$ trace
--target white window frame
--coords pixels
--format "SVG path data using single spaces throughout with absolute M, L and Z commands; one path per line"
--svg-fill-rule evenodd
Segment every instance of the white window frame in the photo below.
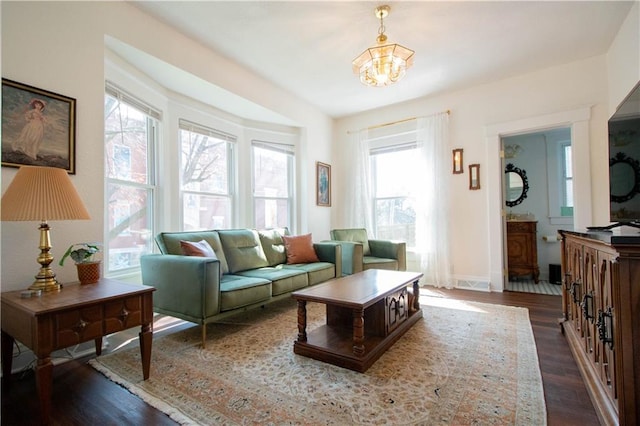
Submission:
M 251 140 L 251 177 L 252 199 L 252 221 L 255 227 L 259 226 L 256 222 L 257 218 L 255 216 L 256 206 L 257 200 L 287 200 L 287 208 L 288 222 L 285 226 L 290 230 L 295 230 L 295 224 L 294 210 L 295 204 L 295 182 L 296 178 L 295 173 L 296 154 L 295 145 L 277 142 L 271 142 L 255 139 Z M 287 185 L 288 197 L 278 196 L 257 196 L 255 188 L 255 148 L 267 149 L 275 152 L 282 153 L 287 155 L 287 175 L 288 173 Z
M 230 226 L 234 223 L 235 211 L 235 198 L 236 188 L 234 176 L 235 176 L 235 155 L 237 139 L 234 135 L 215 129 L 184 119 L 180 119 L 178 127 L 179 132 L 184 130 L 212 137 L 226 142 L 227 178 L 227 192 L 198 191 L 185 189 L 182 180 L 180 184 L 179 196 L 180 200 L 180 227 L 184 231 L 184 204 L 188 195 L 200 195 L 228 199 L 230 208 L 229 213 L 229 222 Z M 182 172 L 181 167 L 182 159 L 179 158 L 180 179 L 182 179 Z M 178 140 L 179 149 L 181 150 L 181 138 L 179 135 Z
M 379 238 L 378 224 L 377 219 L 377 207 L 378 201 L 393 200 L 408 200 L 416 198 L 409 195 L 402 195 L 378 197 L 376 183 L 377 183 L 376 174 L 377 173 L 376 166 L 374 159 L 375 156 L 401 151 L 412 150 L 417 150 L 417 141 L 401 142 L 393 139 L 389 143 L 389 141 L 385 144 L 378 144 L 370 149 L 369 153 L 371 180 L 371 186 L 372 202 L 371 206 L 372 210 L 373 233 L 374 237 Z
M 573 155 L 573 149 L 572 151 L 571 141 L 560 143 L 561 155 L 560 154 L 561 162 L 561 167 L 562 193 L 561 208 L 564 206 L 569 207 L 573 207 L 573 202 L 571 206 L 568 205 L 569 194 L 567 192 L 567 184 L 570 180 L 573 188 L 573 171 L 567 169 L 567 149 L 571 150 L 571 155 Z
M 122 89 L 109 81 L 105 81 L 105 98 L 109 96 L 138 110 L 146 115 L 147 135 L 147 183 L 143 184 L 119 178 L 108 178 L 108 168 L 105 166 L 105 207 L 109 204 L 109 193 L 107 189 L 110 184 L 145 190 L 148 195 L 148 208 L 147 219 L 150 225 L 148 238 L 152 241 L 157 231 L 156 227 L 157 195 L 158 189 L 157 166 L 158 159 L 156 154 L 159 141 L 159 130 L 162 120 L 162 115 L 160 111 Z M 111 270 L 110 256 L 122 253 L 124 248 L 110 248 L 110 233 L 112 222 L 109 216 L 109 209 L 106 207 L 104 225 L 104 268 L 106 276 L 121 275 L 129 274 L 139 270 L 140 266 Z M 105 148 L 105 159 L 110 155 Z M 153 243 L 149 249 L 153 250 Z

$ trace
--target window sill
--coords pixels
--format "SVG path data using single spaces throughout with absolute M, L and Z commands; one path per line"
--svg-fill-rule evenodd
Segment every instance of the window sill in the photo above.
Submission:
M 554 216 L 555 217 L 549 217 L 550 224 L 553 225 L 573 225 L 573 217 L 569 217 L 565 216 L 558 217 Z

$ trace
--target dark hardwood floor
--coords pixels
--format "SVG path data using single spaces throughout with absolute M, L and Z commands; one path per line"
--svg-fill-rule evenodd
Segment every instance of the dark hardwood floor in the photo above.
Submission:
M 537 347 L 544 387 L 549 425 L 600 425 L 577 367 L 558 324 L 558 319 L 561 315 L 561 297 L 512 292 L 498 293 L 485 293 L 472 291 L 436 289 L 447 297 L 528 308 Z M 126 390 L 110 381 L 87 364 L 88 356 L 59 365 L 54 368 L 52 409 L 52 425 L 176 425 L 169 417 L 154 409 Z M 0 415 L 2 425 L 34 425 L 39 423 L 37 398 L 33 373 L 29 371 L 20 375 L 14 374 L 9 388 L 6 378 L 2 378 L 2 402 Z

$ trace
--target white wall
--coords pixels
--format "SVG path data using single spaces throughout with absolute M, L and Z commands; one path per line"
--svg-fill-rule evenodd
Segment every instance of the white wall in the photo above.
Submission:
M 297 186 L 300 199 L 299 230 L 313 233 L 316 240 L 328 238 L 330 226 L 330 209 L 315 206 L 314 174 L 316 161 L 331 163 L 332 120 L 318 110 L 243 68 L 146 15 L 136 8 L 124 2 L 2 2 L 2 76 L 17 81 L 75 98 L 77 102 L 76 140 L 77 170 L 72 180 L 86 204 L 92 219 L 88 221 L 52 222 L 52 253 L 57 260 L 69 244 L 80 241 L 102 241 L 104 221 L 103 157 L 104 35 L 111 36 L 158 58 L 295 121 L 301 125 L 303 146 L 299 163 L 301 179 Z M 37 270 L 38 240 L 37 222 L 2 222 L 2 291 L 20 289 L 30 285 Z M 70 263 L 63 268 L 55 266 L 58 277 L 62 282 L 76 280 L 75 267 Z M 2 187 L 3 193 L 17 169 L 2 167 Z
M 606 56 L 608 76 L 609 104 L 609 116 L 611 116 L 619 105 L 631 90 L 640 80 L 640 2 L 636 1 L 620 29 Z

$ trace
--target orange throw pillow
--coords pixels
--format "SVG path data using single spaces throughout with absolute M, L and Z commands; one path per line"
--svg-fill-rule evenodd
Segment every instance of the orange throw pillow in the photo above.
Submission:
M 189 256 L 193 256 L 217 258 L 214 251 L 210 245 L 206 240 L 202 240 L 198 242 L 194 242 L 181 240 L 180 243 L 183 254 Z
M 305 234 L 307 235 L 293 236 L 282 236 L 287 257 L 287 264 L 294 264 L 319 262 L 319 259 L 313 247 L 312 238 L 312 234 Z

